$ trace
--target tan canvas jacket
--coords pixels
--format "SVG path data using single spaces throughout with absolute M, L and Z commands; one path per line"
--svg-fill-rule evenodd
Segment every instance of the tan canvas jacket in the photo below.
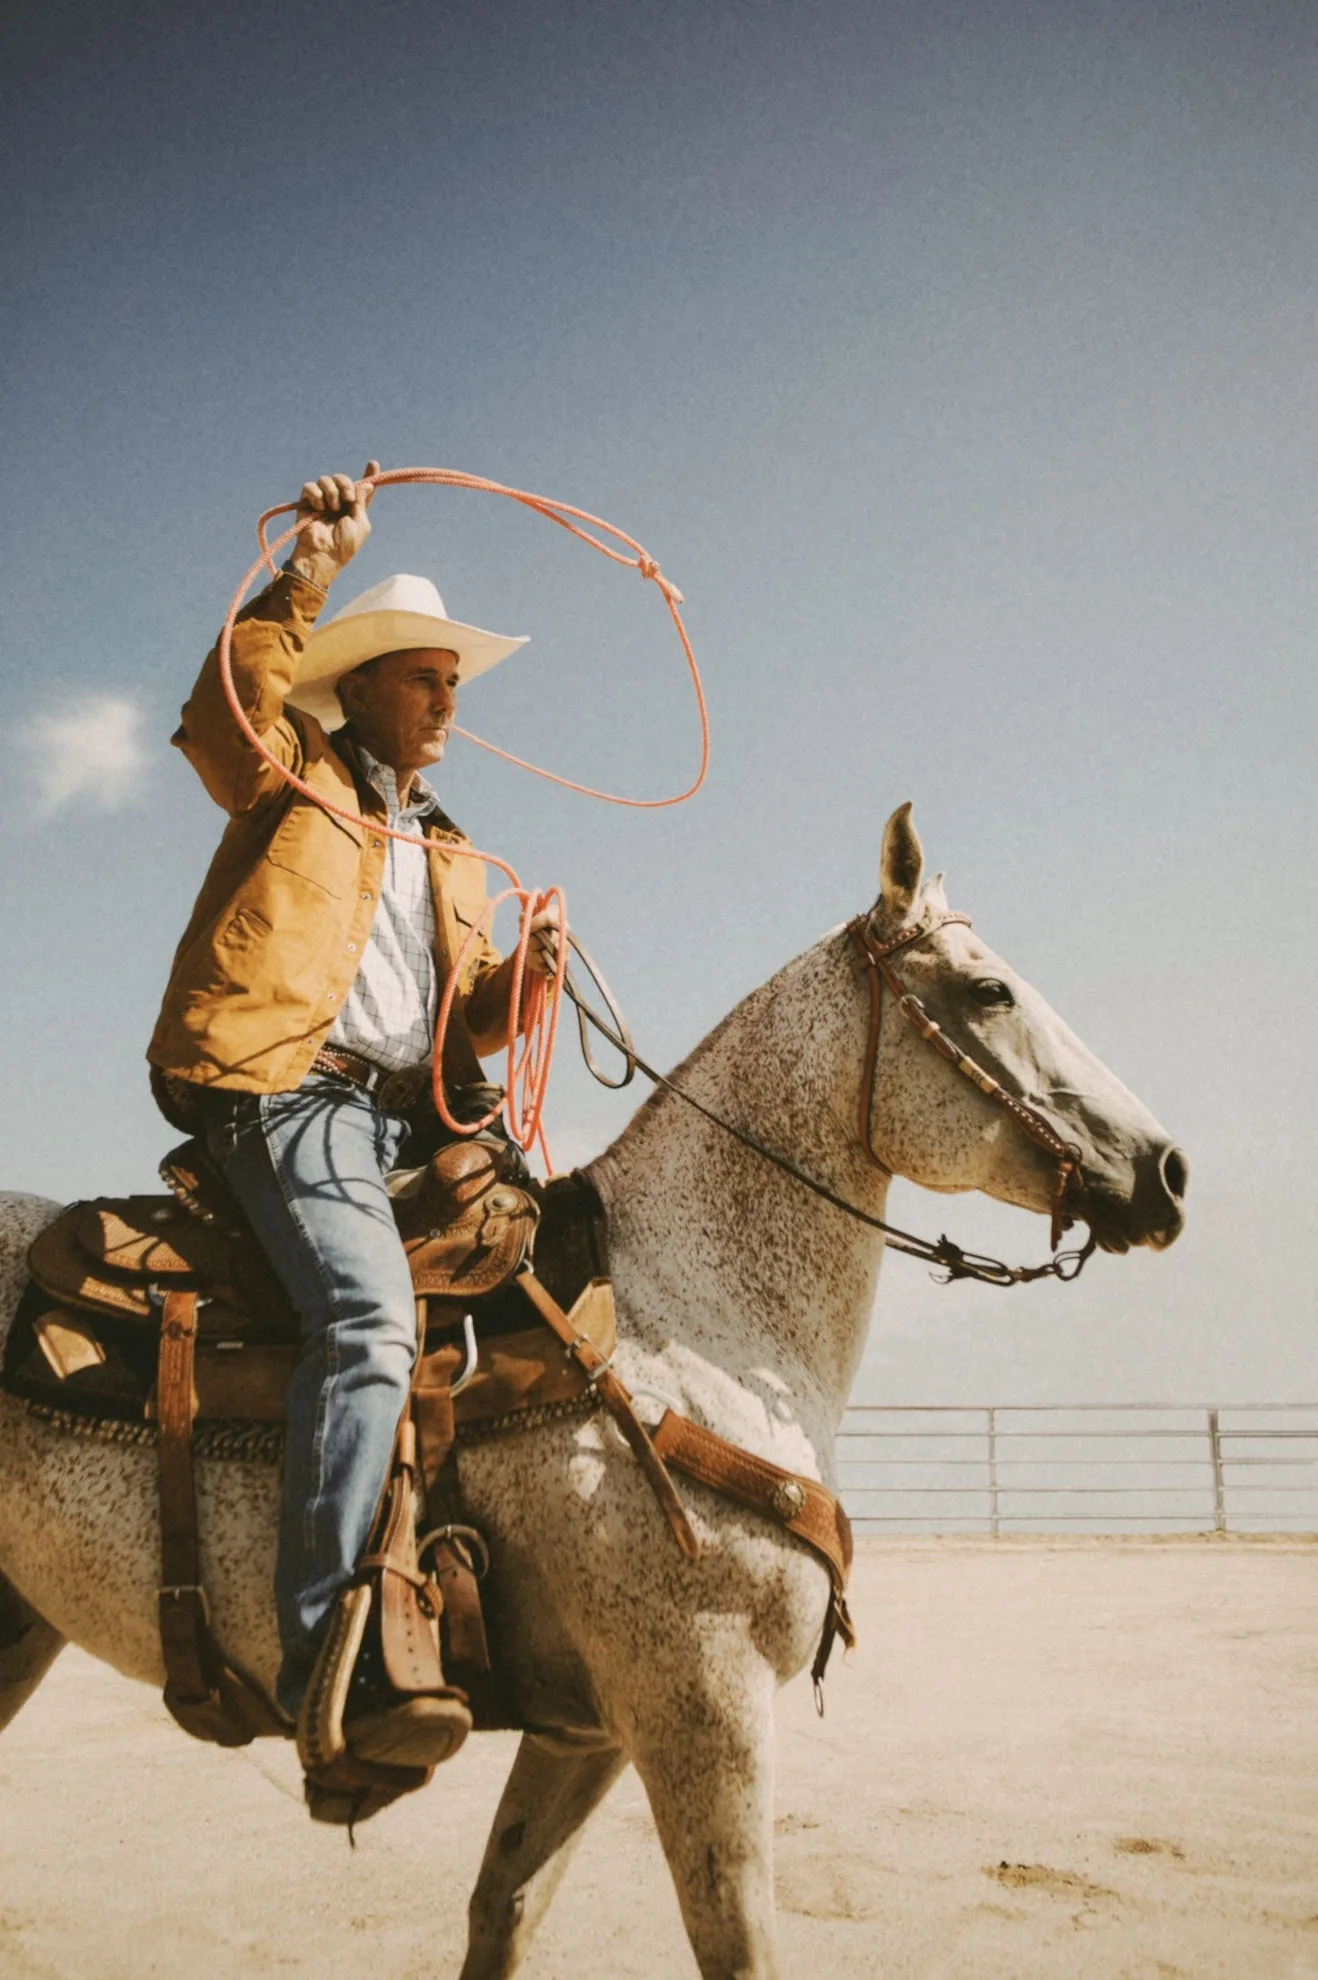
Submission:
M 368 781 L 359 781 L 317 721 L 283 705 L 296 663 L 324 596 L 314 586 L 283 574 L 245 608 L 232 636 L 232 671 L 241 706 L 272 755 L 333 802 L 366 818 L 365 826 L 339 820 L 291 790 L 245 741 L 225 698 L 215 649 L 208 655 L 173 738 L 229 820 L 175 957 L 147 1058 L 162 1072 L 199 1084 L 250 1092 L 289 1091 L 300 1084 L 352 985 L 372 922 L 384 868 L 387 839 L 371 825 L 386 818 L 384 802 Z M 440 849 L 467 842 L 455 828 L 431 819 L 425 829 L 438 848 L 431 857 L 439 983 L 443 986 L 466 933 L 478 921 L 487 899 L 484 863 Z M 482 936 L 469 951 L 454 1017 L 479 1052 L 495 1052 L 505 1036 L 507 1000 L 490 981 L 501 957 Z

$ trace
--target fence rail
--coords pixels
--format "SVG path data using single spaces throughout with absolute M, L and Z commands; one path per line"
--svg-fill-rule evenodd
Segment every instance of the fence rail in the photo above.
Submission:
M 840 1493 L 859 1531 L 920 1532 L 1318 1532 L 1318 1405 L 933 1406 L 852 1405 L 845 1415 L 838 1442 Z

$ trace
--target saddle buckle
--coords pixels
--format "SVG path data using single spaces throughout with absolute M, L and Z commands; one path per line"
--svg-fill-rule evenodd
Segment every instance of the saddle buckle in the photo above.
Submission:
M 195 1597 L 199 1606 L 203 1620 L 209 1627 L 210 1617 L 209 1603 L 204 1587 L 199 1584 L 168 1584 L 158 1588 L 158 1599 L 179 1602 L 186 1598 Z

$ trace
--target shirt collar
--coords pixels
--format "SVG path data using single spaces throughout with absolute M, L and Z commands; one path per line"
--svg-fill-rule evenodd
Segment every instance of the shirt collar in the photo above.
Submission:
M 383 799 L 390 815 L 398 815 L 410 819 L 434 816 L 444 823 L 448 822 L 433 788 L 420 775 L 414 775 L 408 804 L 404 807 L 399 805 L 397 776 L 393 768 L 376 758 L 349 728 L 342 732 L 342 740 L 349 745 L 363 774 Z

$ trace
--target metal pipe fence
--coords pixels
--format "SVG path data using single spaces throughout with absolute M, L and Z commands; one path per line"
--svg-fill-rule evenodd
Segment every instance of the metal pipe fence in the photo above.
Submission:
M 838 1439 L 840 1494 L 859 1532 L 1106 1533 L 1141 1532 L 1318 1533 L 1318 1404 L 896 1407 L 859 1404 L 848 1408 Z

